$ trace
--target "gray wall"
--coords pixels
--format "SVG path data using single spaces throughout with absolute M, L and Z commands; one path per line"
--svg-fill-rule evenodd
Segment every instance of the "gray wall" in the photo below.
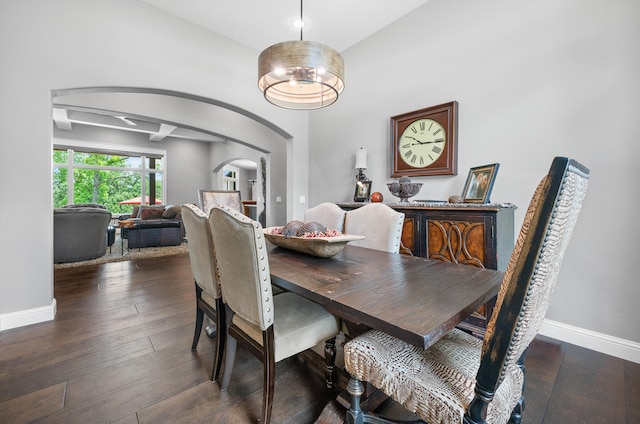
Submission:
M 51 210 L 51 149 L 53 134 L 51 119 L 52 91 L 80 87 L 122 86 L 156 88 L 196 94 L 242 108 L 281 128 L 293 137 L 285 142 L 286 160 L 282 166 L 292 178 L 285 187 L 288 196 L 308 196 L 307 156 L 308 122 L 306 114 L 292 116 L 290 112 L 269 105 L 256 87 L 255 71 L 257 52 L 137 1 L 61 0 L 54 2 L 0 0 L 0 49 L 2 68 L 0 82 L 0 124 L 4 134 L 3 153 L 0 157 L 0 178 L 3 182 L 0 193 L 3 205 L 19 205 L 23 212 L 15 214 L 6 207 L 0 208 L 0 221 L 11 222 L 2 235 L 13 244 L 0 258 L 1 277 L 0 282 L 0 330 L 49 319 L 54 315 L 56 306 L 53 291 L 53 217 L 41 211 Z M 172 193 L 184 193 L 172 199 L 178 202 L 191 199 L 190 187 L 170 187 Z M 286 217 L 302 214 L 306 204 L 286 204 Z M 257 139 L 260 131 L 252 128 L 250 138 Z M 160 64 L 157 58 L 171 58 Z M 116 46 L 138 46 L 123 49 Z M 231 126 L 230 131 L 243 130 Z
M 251 200 L 250 191 L 248 180 L 252 179 L 256 179 L 256 170 L 251 170 L 239 168 L 238 177 L 239 185 L 239 189 L 241 193 L 241 200 Z
M 210 162 L 213 166 L 213 172 L 210 187 L 221 187 L 223 165 L 233 160 L 242 158 L 251 160 L 257 163 L 259 171 L 261 158 L 265 158 L 267 171 L 266 204 L 266 226 L 281 225 L 289 220 L 286 209 L 287 205 L 283 202 L 277 202 L 276 197 L 282 197 L 286 203 L 287 195 L 286 187 L 280 182 L 290 183 L 287 172 L 288 168 L 282 165 L 282 161 L 277 161 L 277 157 L 285 157 L 289 154 L 285 145 L 275 136 L 268 134 L 262 134 L 259 141 L 268 147 L 269 152 L 265 153 L 241 144 L 228 142 L 212 144 L 210 152 Z M 262 193 L 257 207 L 258 215 L 265 209 L 262 200 Z M 258 189 L 262 192 L 262 176 L 258 171 Z
M 640 153 L 640 128 L 637 124 L 640 102 L 640 2 L 629 0 L 545 0 L 525 3 L 506 0 L 433 0 L 344 53 L 348 86 L 337 104 L 310 115 L 310 203 L 350 200 L 353 196 L 355 151 L 361 146 L 369 150 L 367 176 L 373 180 L 373 190 L 394 201 L 385 184 L 391 181 L 390 131 L 389 120 L 391 116 L 455 100 L 459 101 L 459 170 L 457 176 L 414 178 L 424 183 L 418 198 L 447 199 L 449 195 L 461 193 L 470 167 L 497 162 L 501 163 L 491 200 L 497 201 L 517 204 L 516 229 L 520 228 L 530 197 L 555 156 L 573 156 L 593 170 L 585 204 L 565 260 L 547 318 L 560 324 L 556 328 L 582 331 L 596 339 L 610 337 L 613 343 L 631 341 L 638 361 L 640 328 L 637 324 L 637 304 L 640 292 L 634 258 L 640 233 L 634 223 L 640 200 L 635 174 Z
M 241 106 L 278 125 L 294 136 L 287 146 L 286 181 L 287 218 L 301 218 L 304 207 L 324 201 L 349 200 L 353 194 L 355 152 L 360 146 L 369 150 L 367 175 L 375 182 L 373 188 L 390 198 L 384 182 L 390 181 L 389 116 L 453 100 L 460 101 L 459 148 L 459 174 L 455 177 L 423 178 L 422 198 L 443 198 L 461 192 L 469 167 L 500 161 L 501 165 L 492 199 L 518 204 L 517 228 L 534 188 L 555 155 L 573 156 L 592 168 L 592 179 L 582 215 L 568 251 L 548 318 L 569 330 L 614 344 L 618 338 L 640 353 L 640 328 L 636 324 L 636 304 L 640 296 L 633 256 L 639 245 L 634 213 L 640 206 L 640 195 L 634 177 L 640 136 L 635 117 L 640 109 L 640 3 L 634 0 L 546 0 L 525 3 L 508 0 L 433 0 L 344 53 L 347 83 L 344 94 L 335 105 L 318 111 L 294 114 L 267 104 L 255 87 L 256 52 L 135 1 L 61 0 L 56 2 L 0 0 L 0 50 L 2 60 L 0 125 L 4 132 L 3 154 L 0 158 L 2 214 L 3 236 L 12 245 L 0 260 L 3 276 L 0 282 L 0 320 L 11 313 L 52 308 L 52 220 L 41 212 L 51 209 L 51 89 L 86 86 L 149 86 L 199 94 Z M 121 45 L 145 46 L 141 49 L 120 49 Z M 172 58 L 158 67 L 158 57 Z

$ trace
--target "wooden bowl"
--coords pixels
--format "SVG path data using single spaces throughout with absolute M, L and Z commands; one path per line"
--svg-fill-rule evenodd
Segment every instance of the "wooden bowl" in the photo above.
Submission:
M 361 240 L 365 238 L 364 236 L 343 234 L 343 235 L 331 237 L 316 237 L 312 238 L 300 237 L 287 237 L 280 234 L 272 234 L 273 227 L 264 229 L 265 238 L 274 245 L 288 249 L 308 254 L 319 257 L 326 258 L 333 256 L 340 252 L 348 242 L 356 240 Z

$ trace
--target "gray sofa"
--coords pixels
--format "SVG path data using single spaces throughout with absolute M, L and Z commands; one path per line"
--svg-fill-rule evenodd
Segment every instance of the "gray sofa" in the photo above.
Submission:
M 97 258 L 104 255 L 108 246 L 108 230 L 111 214 L 104 206 L 92 204 L 73 204 L 54 210 L 54 262 L 58 263 L 79 261 Z

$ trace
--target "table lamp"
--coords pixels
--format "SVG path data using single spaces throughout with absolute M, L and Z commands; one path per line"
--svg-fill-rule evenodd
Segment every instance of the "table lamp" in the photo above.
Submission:
M 370 181 L 362 171 L 367 168 L 366 163 L 366 159 L 367 151 L 361 147 L 356 153 L 356 160 L 355 167 L 358 171 L 358 174 L 356 176 L 356 181 Z

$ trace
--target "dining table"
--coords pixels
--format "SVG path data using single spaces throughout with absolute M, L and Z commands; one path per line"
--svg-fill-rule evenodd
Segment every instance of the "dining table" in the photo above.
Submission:
M 474 266 L 446 263 L 439 260 L 387 252 L 349 245 L 332 257 L 323 258 L 272 245 L 268 242 L 267 247 L 272 284 L 316 302 L 336 316 L 349 323 L 383 331 L 420 348 L 427 349 L 464 320 L 476 309 L 497 295 L 504 273 L 499 271 Z
M 478 308 L 496 296 L 504 276 L 503 272 L 474 266 L 448 263 L 439 260 L 394 253 L 347 245 L 337 254 L 327 258 L 319 257 L 266 243 L 272 284 L 316 302 L 343 321 L 347 328 L 362 331 L 369 329 L 381 330 L 420 348 L 427 349 L 435 343 L 446 333 L 457 326 Z M 344 410 L 348 405 L 345 391 L 338 398 L 326 404 L 315 424 L 332 424 L 344 422 Z M 334 367 L 325 363 L 325 381 L 328 388 L 338 387 L 345 388 L 349 377 L 342 372 L 334 376 Z M 374 391 L 362 400 L 361 407 L 374 411 L 387 397 L 379 391 Z M 348 337 L 357 336 L 350 331 Z

